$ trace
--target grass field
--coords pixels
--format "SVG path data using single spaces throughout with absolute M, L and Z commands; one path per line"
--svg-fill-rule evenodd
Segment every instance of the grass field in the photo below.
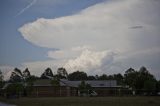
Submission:
M 0 98 L 0 102 L 1 101 L 5 103 L 14 104 L 18 106 L 160 106 L 160 97 L 52 97 L 48 98 L 47 97 L 43 98 L 26 98 L 12 99 L 8 99 Z

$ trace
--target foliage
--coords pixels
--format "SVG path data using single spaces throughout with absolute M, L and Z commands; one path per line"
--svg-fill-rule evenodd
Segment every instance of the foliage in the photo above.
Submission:
M 94 76 L 88 76 L 87 80 L 96 80 L 96 77 Z
M 30 77 L 31 75 L 29 70 L 28 69 L 27 67 L 23 72 L 23 77 L 26 79 Z
M 4 84 L 3 77 L 3 75 L 0 69 L 0 88 L 2 88 Z
M 102 75 L 98 77 L 98 80 L 108 80 L 108 76 L 106 74 L 102 74 Z
M 24 91 L 24 87 L 23 84 L 19 83 L 12 83 L 11 85 L 10 83 L 6 89 L 7 94 L 12 95 L 22 95 L 23 91 Z
M 158 82 L 157 80 L 156 87 L 156 91 L 159 92 L 160 92 L 160 79 Z
M 53 74 L 51 68 L 47 68 L 44 72 L 43 74 L 42 72 L 41 78 L 44 79 L 52 79 L 53 78 Z
M 148 92 L 146 93 L 150 93 L 154 90 L 155 92 L 156 88 L 156 80 L 153 75 L 149 73 L 149 72 L 145 67 L 141 67 L 139 71 L 135 71 L 134 69 L 130 68 L 125 72 L 124 76 L 125 84 L 129 85 L 132 89 L 136 89 L 138 94 L 139 92 L 140 94 L 140 91 L 144 90 Z
M 53 75 L 52 70 L 49 68 L 48 68 L 42 73 L 41 78 L 46 79 L 52 79 L 51 83 L 55 86 L 59 86 L 59 80 L 63 78 L 68 78 L 68 80 L 76 81 L 81 80 L 79 81 L 90 80 L 116 80 L 118 85 L 127 85 L 134 90 L 138 90 L 135 92 L 138 93 L 138 91 L 146 91 L 151 94 L 152 93 L 153 93 L 152 91 L 160 92 L 160 81 L 157 81 L 151 73 L 150 74 L 146 67 L 141 67 L 138 71 L 133 69 L 134 68 L 129 68 L 125 73 L 124 75 L 120 74 L 121 73 L 110 75 L 103 74 L 99 76 L 98 75 L 94 76 L 87 76 L 87 73 L 80 71 L 78 71 L 68 74 L 65 68 L 61 67 L 62 68 L 58 68 L 57 73 L 56 75 Z M 38 77 L 31 75 L 27 67 L 23 72 L 20 69 L 16 68 L 15 68 L 10 77 L 10 81 L 13 83 L 21 83 L 26 89 L 24 90 L 31 91 L 32 89 L 33 84 L 34 83 L 32 82 L 39 78 Z M 79 89 L 82 91 L 91 88 L 91 87 L 84 82 L 80 82 L 82 83 L 79 85 Z M 1 70 L 0 72 L 0 80 L 2 83 L 2 80 L 3 76 Z M 0 88 L 2 84 L 1 82 L 0 85 L 1 83 Z
M 30 74 L 30 72 L 27 67 L 23 72 L 19 69 L 17 68 L 15 68 L 13 72 L 11 74 L 10 79 L 11 85 L 9 85 L 8 89 L 7 87 L 7 92 L 8 90 L 10 94 L 11 93 L 16 92 L 14 93 L 19 92 L 16 90 L 21 90 L 23 87 L 23 91 L 20 92 L 26 93 L 25 94 L 26 96 L 28 91 L 28 93 L 32 91 L 33 81 L 34 81 L 38 78 Z
M 3 75 L 0 69 L 0 81 L 3 81 Z
M 71 80 L 87 80 L 87 74 L 84 72 L 77 71 L 72 73 L 71 72 L 68 76 L 68 79 Z
M 138 75 L 138 74 L 133 68 L 129 68 L 125 73 L 124 75 L 125 83 L 126 84 L 133 88 L 134 89 L 136 85 L 135 86 L 136 82 L 136 78 Z
M 68 74 L 65 68 L 61 67 L 62 68 L 58 68 L 57 73 L 57 77 L 60 79 L 64 78 L 67 79 L 68 78 Z
M 88 94 L 88 90 L 91 90 L 92 88 L 90 84 L 86 83 L 84 82 L 86 81 L 81 81 L 81 83 L 78 87 L 79 90 L 81 94 L 86 93 L 84 94 Z
M 11 73 L 10 80 L 12 82 L 22 82 L 23 80 L 23 75 L 20 69 L 16 68 L 15 68 L 13 72 Z
M 151 91 L 156 90 L 156 80 L 146 80 L 144 83 L 144 89 L 148 91 Z
M 60 86 L 59 80 L 55 79 L 52 79 L 51 82 L 52 85 L 55 86 Z

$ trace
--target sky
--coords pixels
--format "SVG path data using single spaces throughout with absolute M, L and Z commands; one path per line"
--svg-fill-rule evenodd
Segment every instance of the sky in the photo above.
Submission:
M 17 67 L 23 70 L 28 67 L 32 74 L 39 75 L 49 66 L 53 71 L 55 73 L 58 67 L 65 67 L 69 73 L 78 70 L 83 71 L 91 75 L 109 74 L 124 73 L 127 69 L 131 67 L 137 70 L 142 66 L 144 66 L 149 70 L 151 74 L 155 75 L 157 79 L 160 79 L 160 20 L 159 22 L 160 14 L 160 0 L 0 0 L 0 65 L 0 69 L 4 72 L 5 78 L 9 77 L 12 70 Z

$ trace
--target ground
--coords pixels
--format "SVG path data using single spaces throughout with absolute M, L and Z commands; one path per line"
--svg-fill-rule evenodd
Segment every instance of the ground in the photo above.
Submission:
M 46 97 L 44 98 L 26 98 L 12 99 L 8 99 L 0 98 L 0 101 L 7 103 L 12 104 L 19 106 L 160 106 L 160 97 Z

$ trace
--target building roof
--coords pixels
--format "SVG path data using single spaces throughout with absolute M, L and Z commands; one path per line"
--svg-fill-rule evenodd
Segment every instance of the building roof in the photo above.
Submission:
M 87 83 L 91 85 L 93 87 L 119 87 L 117 85 L 117 81 L 115 80 L 88 80 L 84 82 Z M 81 81 L 71 81 L 64 79 L 59 80 L 64 83 L 66 86 L 77 87 L 81 84 Z
M 102 87 L 100 88 L 105 87 L 120 87 L 118 86 L 117 85 L 117 81 L 115 80 L 88 80 L 84 82 L 87 83 L 91 85 L 93 87 Z M 60 86 L 64 86 L 77 87 L 81 84 L 81 81 L 70 81 L 65 79 L 61 79 L 60 82 Z M 49 79 L 38 79 L 40 80 L 36 80 L 33 85 L 34 86 L 54 86 L 51 84 L 51 80 Z
M 33 86 L 52 86 L 51 81 L 50 79 L 39 79 L 35 81 L 34 80 Z

